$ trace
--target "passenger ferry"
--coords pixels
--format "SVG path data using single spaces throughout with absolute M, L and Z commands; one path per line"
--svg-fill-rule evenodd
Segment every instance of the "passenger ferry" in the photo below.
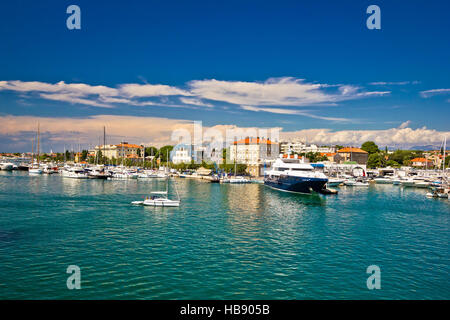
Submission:
M 323 172 L 315 171 L 314 167 L 311 164 L 305 163 L 299 159 L 297 155 L 280 155 L 280 157 L 276 160 L 271 169 L 265 172 L 264 184 L 272 188 L 287 192 L 302 193 L 322 192 L 323 191 L 328 180 L 327 176 Z

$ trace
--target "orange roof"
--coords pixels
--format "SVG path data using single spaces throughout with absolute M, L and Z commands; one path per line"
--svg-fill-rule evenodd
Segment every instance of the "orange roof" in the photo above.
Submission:
M 325 156 L 330 157 L 336 155 L 336 153 L 321 153 L 320 152 L 321 156 Z
M 132 158 L 136 159 L 140 157 L 136 154 L 129 154 L 128 153 L 127 158 Z
M 369 153 L 359 148 L 350 147 L 346 147 L 344 148 L 343 148 L 339 150 L 338 149 L 338 153 L 351 153 L 349 152 L 356 153 Z
M 142 146 L 133 144 L 117 144 L 119 145 L 115 145 L 120 148 L 122 147 L 127 148 L 142 148 Z
M 235 141 L 234 144 L 277 144 L 269 139 L 253 138 L 246 138 L 238 141 Z
M 295 157 L 296 155 L 291 154 L 290 156 L 289 154 L 289 158 L 291 159 L 295 159 Z M 288 155 L 287 154 L 283 154 L 283 158 L 288 158 Z M 300 159 L 304 157 L 301 156 L 296 156 Z
M 412 162 L 431 162 L 431 161 L 424 158 L 415 158 L 410 161 Z

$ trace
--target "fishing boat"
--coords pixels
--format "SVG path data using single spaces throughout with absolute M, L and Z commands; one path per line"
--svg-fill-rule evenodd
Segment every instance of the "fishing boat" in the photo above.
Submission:
M 321 192 L 328 180 L 326 176 L 323 172 L 315 171 L 313 166 L 307 163 L 301 162 L 295 154 L 293 158 L 289 157 L 285 158 L 281 155 L 275 162 L 270 170 L 265 172 L 264 184 L 274 189 L 282 191 L 309 194 L 313 192 Z

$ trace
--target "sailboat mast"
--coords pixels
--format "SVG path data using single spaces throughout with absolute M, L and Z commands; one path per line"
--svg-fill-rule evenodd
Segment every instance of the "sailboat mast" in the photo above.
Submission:
M 40 133 L 40 126 L 38 121 L 38 133 L 37 148 L 37 162 L 39 166 L 40 160 Z
M 34 160 L 34 138 L 32 138 L 32 153 L 31 164 L 33 164 Z
M 236 141 L 235 146 L 235 157 L 234 161 L 235 163 L 234 173 L 234 177 L 236 177 L 237 167 L 237 148 L 238 144 Z
M 446 137 L 445 135 L 444 140 L 443 156 L 443 175 L 445 175 L 445 165 L 446 149 Z
M 104 132 L 103 139 L 103 152 L 102 157 L 103 157 L 107 156 L 105 155 L 106 141 L 106 129 L 104 125 L 104 127 L 103 134 Z

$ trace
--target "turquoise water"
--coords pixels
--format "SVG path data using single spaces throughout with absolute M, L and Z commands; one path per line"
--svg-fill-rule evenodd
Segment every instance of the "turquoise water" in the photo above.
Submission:
M 450 201 L 441 199 L 425 199 L 425 190 L 386 185 L 373 185 L 367 190 L 342 186 L 338 196 L 313 196 L 282 193 L 257 184 L 245 185 L 220 185 L 185 179 L 176 180 L 182 203 L 180 208 L 160 208 L 131 206 L 129 202 L 140 199 L 152 190 L 165 190 L 165 180 L 128 181 L 73 180 L 56 176 L 31 176 L 20 172 L 0 172 L 0 299 L 7 299 L 137 299 L 428 299 L 450 299 L 449 219 L 450 215 Z M 374 264 L 381 268 L 381 290 L 368 290 L 366 286 L 366 267 Z M 66 268 L 73 263 L 81 268 L 81 290 L 68 290 Z

